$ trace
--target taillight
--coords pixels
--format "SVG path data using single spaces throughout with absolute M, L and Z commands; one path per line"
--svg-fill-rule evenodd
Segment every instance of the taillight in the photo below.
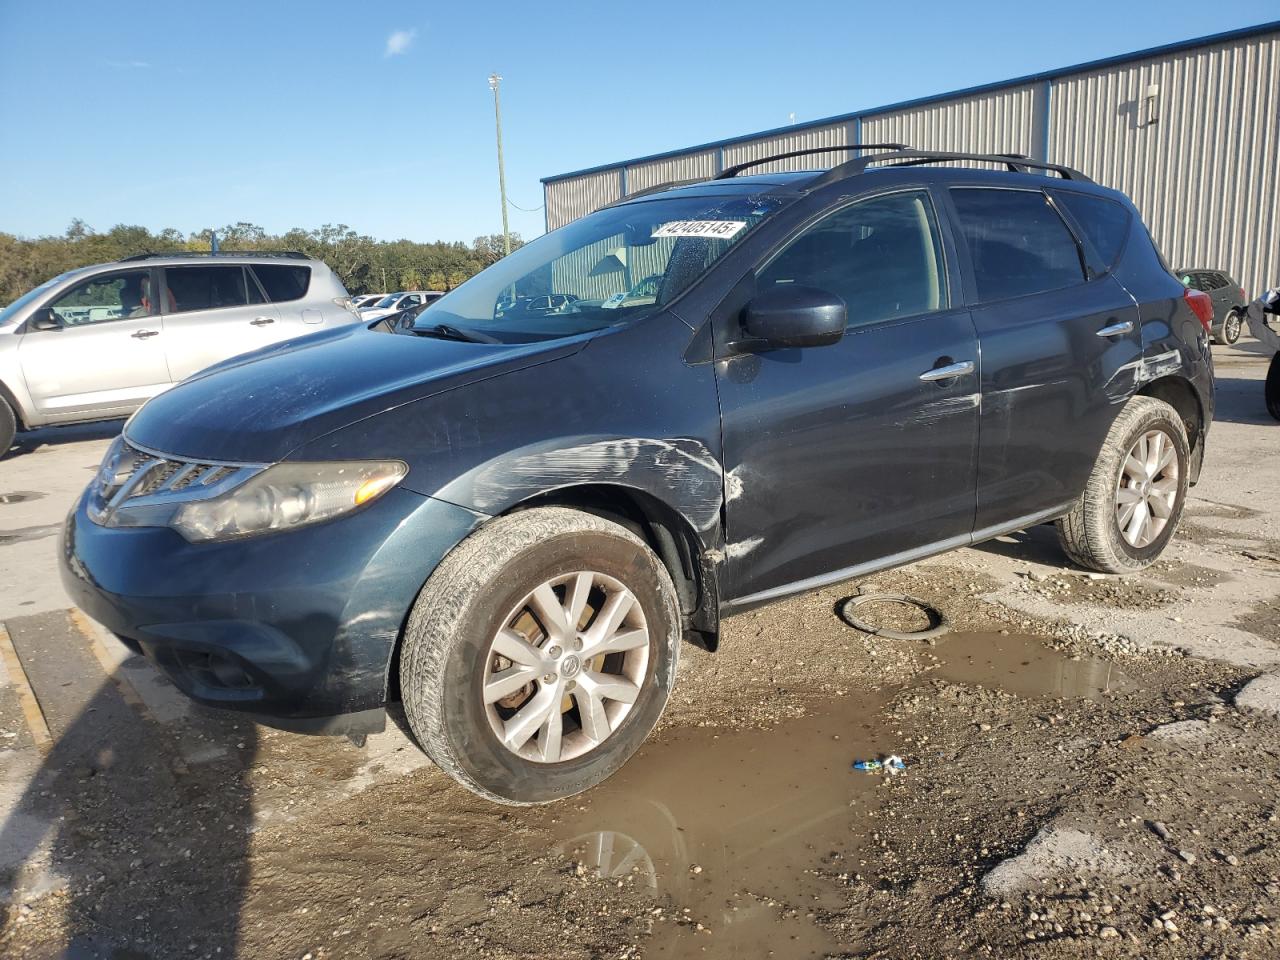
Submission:
M 1248 300 L 1247 294 L 1244 288 L 1240 288 L 1240 296 L 1242 301 L 1247 302 Z
M 1201 323 L 1207 333 L 1211 333 L 1213 314 L 1212 300 L 1206 293 L 1187 287 L 1184 291 L 1184 298 Z

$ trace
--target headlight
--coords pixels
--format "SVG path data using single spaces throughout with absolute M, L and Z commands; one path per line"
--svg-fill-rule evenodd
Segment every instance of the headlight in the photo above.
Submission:
M 270 467 L 229 492 L 213 498 L 185 503 L 174 514 L 171 525 L 187 539 L 194 542 L 234 539 L 293 528 L 337 517 L 373 501 L 397 484 L 407 473 L 408 467 L 400 461 L 359 461 L 355 462 L 283 462 Z

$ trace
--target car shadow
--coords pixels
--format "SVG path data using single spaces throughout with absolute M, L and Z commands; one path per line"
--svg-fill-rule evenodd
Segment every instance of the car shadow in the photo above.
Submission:
M 1246 378 L 1216 377 L 1215 382 L 1215 406 L 1213 419 L 1217 421 L 1255 425 L 1277 425 L 1277 421 L 1269 414 L 1266 406 L 1263 380 Z
M 126 420 L 119 419 L 107 421 L 38 428 L 33 430 L 20 432 L 17 436 L 14 443 L 7 452 L 0 453 L 0 457 L 11 459 L 37 453 L 47 448 L 67 443 L 113 438 L 120 433 Z
M 199 956 L 234 958 L 239 955 L 239 917 L 249 877 L 248 848 L 254 816 L 249 774 L 259 750 L 255 725 L 213 721 L 201 725 L 202 734 L 217 745 L 218 760 L 189 766 L 170 737 L 161 736 L 125 699 L 115 681 L 107 679 L 80 712 L 55 733 L 56 739 L 30 776 L 0 829 L 0 852 L 7 867 L 0 874 L 0 926 L 11 927 L 29 909 L 22 901 L 62 887 L 55 901 L 61 927 L 40 956 L 70 960 Z
M 1005 557 L 1022 563 L 1037 563 L 1055 567 L 1069 566 L 1070 562 L 1061 547 L 1053 524 L 1041 524 L 1022 531 L 1018 531 L 972 545 L 974 549 Z

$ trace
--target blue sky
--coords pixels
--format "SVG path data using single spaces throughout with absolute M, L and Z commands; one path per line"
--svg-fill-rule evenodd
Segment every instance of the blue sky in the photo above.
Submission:
M 508 190 L 513 204 L 539 209 L 541 176 L 785 124 L 792 113 L 802 121 L 1263 22 L 1276 16 L 1275 0 L 1138 3 L 1079 1 L 1073 4 L 883 3 L 629 2 L 346 3 L 292 0 L 140 3 L 0 0 L 0 229 L 26 235 L 62 232 L 74 216 L 101 230 L 119 222 L 190 231 L 245 219 L 273 231 L 341 222 L 382 239 L 470 239 L 501 229 L 489 72 L 501 73 Z M 511 210 L 512 228 L 530 237 L 542 232 L 543 213 Z

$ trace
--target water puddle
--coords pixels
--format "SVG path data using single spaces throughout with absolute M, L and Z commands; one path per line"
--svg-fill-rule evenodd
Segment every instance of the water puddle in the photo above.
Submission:
M 987 633 L 959 633 L 942 638 L 928 653 L 938 662 L 938 667 L 924 675 L 963 684 L 974 684 L 1025 697 L 1076 697 L 1099 699 L 1110 693 L 1121 693 L 1138 689 L 1139 685 L 1110 662 L 1082 655 L 1076 659 L 1045 646 L 1041 639 L 1030 635 Z
M 834 851 L 848 858 L 856 854 L 880 778 L 850 770 L 854 759 L 876 755 L 893 747 L 878 717 L 888 697 L 882 694 L 873 700 L 851 698 L 829 706 L 823 713 L 792 721 L 770 731 L 713 732 L 683 729 L 641 749 L 616 776 L 592 791 L 556 825 L 563 854 L 599 876 L 648 888 L 666 903 L 643 953 L 644 957 L 822 957 L 835 946 L 807 914 L 843 904 L 836 890 L 808 872 Z
M 43 498 L 46 494 L 34 491 L 13 491 L 15 492 L 0 493 L 0 505 L 13 504 L 21 503 Z
M 558 808 L 554 827 L 561 854 L 595 875 L 655 894 L 664 907 L 642 952 L 644 957 L 818 957 L 856 945 L 834 943 L 810 914 L 846 906 L 837 888 L 809 872 L 834 855 L 841 856 L 849 872 L 866 871 L 867 837 L 875 830 L 878 777 L 851 770 L 852 761 L 891 753 L 902 747 L 881 713 L 896 689 L 822 704 L 807 716 L 767 731 L 675 730 L 648 744 L 605 784 Z M 1031 636 L 970 633 L 948 636 L 924 653 L 937 663 L 919 676 L 1000 689 L 1021 696 L 1095 697 L 1136 688 L 1136 684 L 1106 661 L 1083 657 L 1073 660 Z
M 62 529 L 60 524 L 45 525 L 8 530 L 0 530 L 0 546 L 33 540 L 37 540 L 56 535 Z

